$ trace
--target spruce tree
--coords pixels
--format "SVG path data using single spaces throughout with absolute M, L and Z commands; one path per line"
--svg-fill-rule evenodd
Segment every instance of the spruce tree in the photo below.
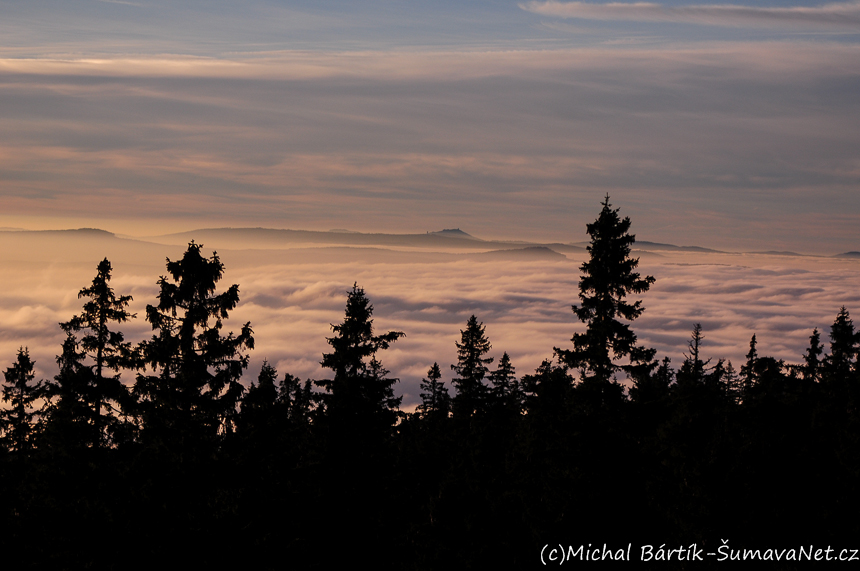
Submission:
M 80 343 L 83 350 L 92 360 L 92 385 L 88 390 L 90 402 L 93 412 L 91 416 L 93 425 L 94 445 L 100 446 L 104 438 L 103 431 L 113 418 L 111 412 L 111 400 L 115 403 L 120 399 L 124 389 L 119 380 L 119 369 L 132 365 L 133 359 L 130 343 L 124 342 L 123 333 L 109 329 L 110 323 L 123 323 L 134 317 L 127 309 L 132 296 L 116 296 L 109 284 L 112 270 L 110 263 L 106 257 L 97 267 L 97 273 L 90 287 L 81 289 L 77 298 L 88 298 L 81 314 L 60 325 L 67 335 L 85 331 Z
M 802 368 L 803 379 L 815 382 L 820 381 L 820 372 L 823 350 L 820 339 L 820 333 L 816 327 L 810 337 L 810 344 L 808 348 L 804 353 L 804 364 Z
M 671 366 L 671 361 L 669 357 L 665 357 L 652 372 L 642 377 L 635 379 L 635 383 L 629 390 L 629 395 L 634 402 L 643 403 L 647 403 L 659 400 L 668 396 L 670 390 L 670 386 L 674 380 L 675 374 Z
M 461 330 L 461 342 L 455 342 L 458 352 L 458 363 L 450 366 L 457 375 L 451 382 L 458 391 L 453 400 L 454 417 L 469 417 L 473 415 L 484 407 L 488 392 L 484 380 L 489 371 L 486 365 L 493 362 L 493 357 L 483 357 L 491 349 L 491 345 L 485 334 L 483 323 L 479 323 L 475 315 L 472 315 L 467 322 L 466 329 Z
M 312 390 L 311 381 L 307 379 L 303 385 L 299 378 L 293 375 L 286 373 L 279 386 L 278 393 L 278 402 L 286 406 L 288 417 L 292 425 L 297 426 L 306 426 L 309 422 L 313 408 L 315 396 Z
M 257 379 L 257 384 L 252 383 L 247 392 L 242 400 L 242 413 L 247 413 L 266 412 L 274 406 L 277 400 L 278 395 L 278 391 L 275 383 L 277 375 L 277 370 L 266 361 L 264 361 Z
M 35 401 L 41 397 L 42 386 L 41 382 L 33 384 L 34 376 L 34 365 L 26 348 L 19 348 L 15 363 L 4 371 L 5 381 L 3 388 L 3 402 L 8 403 L 8 408 L 0 410 L 0 420 L 3 430 L 2 442 L 8 450 L 24 455 L 32 448 L 33 435 L 35 431 L 34 420 L 39 413 L 34 407 Z
M 827 371 L 831 382 L 844 384 L 850 376 L 853 364 L 858 351 L 858 344 L 860 344 L 860 336 L 855 331 L 853 323 L 846 308 L 842 306 L 831 328 L 830 337 L 831 341 L 830 348 L 830 354 L 827 358 Z
M 447 418 L 451 407 L 451 401 L 447 388 L 441 380 L 441 373 L 438 363 L 434 363 L 428 371 L 426 378 L 421 380 L 420 387 L 423 392 L 420 395 L 422 402 L 416 409 L 423 417 L 436 418 Z
M 270 439 L 268 432 L 272 432 L 277 418 L 278 390 L 275 384 L 277 376 L 277 370 L 264 360 L 256 384 L 253 381 L 241 401 L 241 409 L 237 421 L 237 431 L 250 440 L 254 440 L 260 437 Z
M 93 369 L 83 363 L 87 354 L 82 351 L 75 336 L 70 331 L 63 343 L 62 352 L 57 358 L 59 371 L 52 381 L 45 381 L 43 395 L 47 402 L 45 417 L 45 441 L 47 445 L 62 451 L 67 451 L 92 445 L 97 442 L 95 416 L 92 393 L 94 389 Z
M 238 402 L 244 390 L 239 380 L 248 363 L 248 356 L 243 352 L 253 348 L 254 344 L 250 322 L 242 325 L 239 334 L 223 333 L 224 321 L 239 302 L 239 287 L 235 283 L 222 293 L 216 294 L 217 285 L 223 276 L 224 266 L 215 252 L 208 260 L 201 255 L 201 246 L 192 241 L 179 261 L 166 260 L 169 277 L 163 276 L 157 282 L 160 288 L 158 305 L 147 305 L 146 317 L 155 332 L 152 338 L 142 344 L 141 350 L 147 366 L 155 375 L 138 375 L 133 392 L 139 397 L 144 428 L 161 443 L 175 443 L 189 437 L 188 444 L 212 439 L 230 429 Z
M 498 363 L 496 370 L 492 371 L 489 376 L 492 387 L 491 393 L 493 402 L 499 404 L 503 407 L 509 409 L 513 412 L 519 412 L 522 406 L 523 397 L 521 387 L 515 373 L 515 368 L 512 363 L 508 354 L 504 352 Z
M 348 294 L 344 320 L 340 325 L 330 325 L 336 336 L 326 339 L 333 351 L 322 355 L 321 367 L 333 370 L 333 379 L 315 381 L 326 393 L 321 396 L 327 418 L 338 431 L 351 426 L 354 430 L 390 428 L 396 421 L 398 407 L 402 397 L 394 397 L 393 386 L 398 380 L 387 376 L 388 372 L 376 358 L 377 351 L 386 349 L 405 333 L 392 330 L 381 335 L 374 335 L 372 314 L 373 308 L 363 290 L 355 284 Z
M 736 371 L 731 361 L 729 360 L 726 365 L 724 378 L 725 380 L 726 394 L 730 402 L 736 405 L 741 402 L 743 393 L 742 384 L 741 380 Z
M 748 395 L 753 386 L 755 386 L 758 380 L 757 366 L 756 366 L 758 359 L 756 335 L 754 333 L 750 340 L 749 351 L 746 356 L 746 362 L 741 368 L 740 373 L 740 377 L 742 392 L 744 396 Z
M 503 399 L 518 391 L 518 384 L 515 369 L 511 362 L 508 354 L 505 351 L 500 359 L 496 370 L 490 373 L 490 379 L 493 389 L 494 397 Z
M 570 412 L 574 389 L 573 378 L 569 375 L 567 367 L 564 363 L 556 363 L 549 359 L 545 359 L 533 374 L 522 376 L 522 386 L 525 393 L 525 401 L 527 412 L 527 419 L 531 422 L 536 422 L 541 425 L 543 430 L 557 431 L 561 426 L 561 422 Z
M 703 361 L 700 355 L 700 347 L 704 339 L 702 332 L 702 327 L 700 323 L 696 323 L 691 334 L 691 338 L 688 344 L 688 352 L 684 354 L 685 359 L 677 374 L 678 382 L 682 385 L 689 382 L 700 383 L 705 381 L 707 366 L 711 360 Z
M 573 305 L 572 309 L 579 320 L 586 324 L 586 333 L 574 333 L 572 350 L 555 348 L 558 358 L 572 368 L 580 368 L 584 380 L 593 379 L 602 382 L 610 382 L 617 371 L 622 370 L 629 373 L 641 366 L 652 361 L 655 351 L 638 346 L 636 335 L 620 319 L 631 321 L 639 317 L 644 310 L 639 300 L 629 304 L 625 299 L 630 294 L 639 294 L 648 290 L 655 280 L 652 276 L 641 277 L 635 270 L 640 260 L 629 255 L 636 236 L 629 234 L 630 218 L 619 218 L 618 209 L 611 209 L 608 194 L 602 204 L 603 208 L 595 222 L 587 225 L 587 232 L 591 239 L 588 251 L 591 257 L 581 265 L 582 276 L 579 285 L 580 305 Z M 630 365 L 619 365 L 614 361 L 629 356 Z

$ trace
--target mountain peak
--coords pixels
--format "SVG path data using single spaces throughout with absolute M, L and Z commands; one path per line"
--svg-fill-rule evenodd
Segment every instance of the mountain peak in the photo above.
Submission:
M 447 237 L 470 238 L 475 238 L 469 234 L 464 232 L 458 228 L 453 229 L 444 229 L 440 231 L 428 232 L 429 234 L 433 234 Z

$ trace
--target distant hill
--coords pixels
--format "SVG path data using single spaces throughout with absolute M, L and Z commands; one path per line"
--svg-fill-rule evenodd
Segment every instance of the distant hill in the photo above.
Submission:
M 662 250 L 685 251 L 698 252 L 721 253 L 725 253 L 719 250 L 712 249 L 695 246 L 679 246 L 670 244 L 658 243 L 637 240 L 634 244 L 634 248 L 645 250 Z
M 564 257 L 584 255 L 588 242 L 566 243 L 539 243 L 517 240 L 485 240 L 469 234 L 458 228 L 431 231 L 421 234 L 401 234 L 367 233 L 341 229 L 322 231 L 258 228 L 207 228 L 158 236 L 136 237 L 121 235 L 95 228 L 86 228 L 55 230 L 28 230 L 17 228 L 0 228 L 0 236 L 9 248 L 59 239 L 62 251 L 81 241 L 94 248 L 97 242 L 109 241 L 128 246 L 143 247 L 147 243 L 152 245 L 184 247 L 192 240 L 214 250 L 251 250 L 292 249 L 298 247 L 342 246 L 356 248 L 379 248 L 433 252 L 469 252 L 495 256 Z M 731 252 L 696 246 L 685 246 L 637 240 L 632 247 L 637 256 L 644 255 L 659 256 L 658 252 L 679 252 L 733 254 L 751 254 L 777 256 L 808 256 L 797 252 L 769 250 L 765 251 Z M 860 259 L 860 251 L 849 251 L 829 257 L 853 259 Z
M 747 253 L 753 254 L 757 254 L 779 256 L 805 256 L 802 254 L 790 251 L 770 251 L 753 251 Z
M 444 229 L 440 231 L 428 232 L 428 234 L 432 234 L 447 237 L 466 238 L 475 240 L 479 240 L 471 235 L 463 231 L 458 228 L 454 229 Z
M 116 236 L 113 233 L 108 231 L 95 228 L 63 229 L 59 230 L 29 230 L 17 228 L 0 228 L 0 232 L 12 232 L 17 234 L 28 235 L 33 237 L 40 236 L 57 236 L 80 237 L 91 237 L 112 238 Z
M 162 259 L 166 256 L 175 256 L 182 251 L 175 247 L 133 239 L 121 238 L 108 231 L 91 228 L 61 230 L 22 230 L 0 231 L 0 246 L 6 260 L 37 261 L 55 261 L 63 263 L 85 262 L 91 263 L 94 269 L 99 261 L 106 257 L 111 260 L 118 259 L 133 259 L 137 260 Z
M 457 250 L 501 250 L 525 247 L 544 247 L 562 253 L 583 253 L 584 249 L 573 245 L 482 240 L 457 229 L 450 229 L 422 234 L 397 234 L 342 232 L 255 228 L 210 228 L 158 236 L 147 237 L 140 239 L 162 244 L 184 245 L 192 240 L 214 249 L 257 249 L 292 248 L 298 246 L 331 246 L 409 248 L 444 251 Z
M 565 260 L 567 257 L 547 247 L 541 246 L 534 246 L 530 247 L 502 250 L 496 250 L 474 254 L 469 254 L 469 257 L 482 260 L 516 260 L 520 261 L 535 260 Z

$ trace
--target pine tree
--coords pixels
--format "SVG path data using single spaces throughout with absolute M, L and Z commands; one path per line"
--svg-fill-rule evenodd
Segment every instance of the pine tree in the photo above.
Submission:
M 92 419 L 94 431 L 94 446 L 100 446 L 104 438 L 103 431 L 112 420 L 110 401 L 117 402 L 125 389 L 120 383 L 118 373 L 121 368 L 132 365 L 133 359 L 130 343 L 125 342 L 122 332 L 111 331 L 109 327 L 110 323 L 123 323 L 136 316 L 126 311 L 132 296 L 116 296 L 109 284 L 112 270 L 110 262 L 106 258 L 97 266 L 97 273 L 90 287 L 81 289 L 77 298 L 88 298 L 81 314 L 73 317 L 70 321 L 60 324 L 63 330 L 68 334 L 86 331 L 80 342 L 85 354 L 91 357 L 93 364 L 92 386 L 88 390 L 91 406 L 93 410 Z
M 34 402 L 41 397 L 42 383 L 32 383 L 34 379 L 34 365 L 26 348 L 20 348 L 17 354 L 16 362 L 4 371 L 5 381 L 3 388 L 3 402 L 9 403 L 9 407 L 0 411 L 0 421 L 4 430 L 2 441 L 8 450 L 21 454 L 25 454 L 31 449 L 33 436 L 35 431 L 34 420 L 39 413 L 34 408 Z
M 655 280 L 652 276 L 641 277 L 635 270 L 640 260 L 629 257 L 631 245 L 635 242 L 635 236 L 628 233 L 631 224 L 628 216 L 621 220 L 616 209 L 611 209 L 608 194 L 602 204 L 603 208 L 595 222 L 586 226 L 592 240 L 587 249 L 591 257 L 581 265 L 582 276 L 579 285 L 580 304 L 571 306 L 577 318 L 588 326 L 585 333 L 575 333 L 572 339 L 574 350 L 555 349 L 558 357 L 570 367 L 581 369 L 584 378 L 605 382 L 611 381 L 616 371 L 623 370 L 627 372 L 652 360 L 655 350 L 636 346 L 636 336 L 622 320 L 633 321 L 644 311 L 639 300 L 630 304 L 624 299 L 631 293 L 639 294 L 648 290 Z M 631 365 L 616 365 L 615 360 L 628 356 Z
M 451 400 L 447 388 L 441 380 L 441 373 L 438 363 L 434 363 L 428 371 L 426 379 L 421 380 L 420 387 L 423 392 L 420 395 L 423 403 L 417 407 L 417 411 L 424 417 L 437 418 L 447 418 L 451 407 Z
M 485 334 L 485 328 L 482 323 L 478 323 L 476 316 L 472 315 L 467 322 L 466 329 L 461 330 L 461 342 L 455 342 L 458 352 L 458 363 L 450 366 L 457 375 L 451 382 L 458 391 L 453 400 L 454 417 L 470 417 L 483 408 L 487 397 L 487 387 L 483 381 L 489 371 L 486 365 L 492 362 L 493 357 L 483 357 L 491 349 L 491 345 Z
M 323 354 L 322 367 L 330 369 L 334 372 L 334 379 L 314 381 L 327 392 L 321 397 L 328 420 L 340 431 L 350 427 L 356 431 L 390 428 L 396 421 L 398 407 L 402 397 L 394 397 L 393 386 L 399 379 L 387 377 L 388 373 L 376 358 L 376 353 L 389 347 L 391 343 L 404 336 L 404 332 L 390 331 L 381 335 L 373 335 L 373 309 L 363 289 L 354 284 L 352 291 L 348 292 L 344 321 L 340 324 L 331 326 L 336 336 L 326 339 L 333 350 L 329 353 Z
M 156 375 L 139 375 L 133 392 L 140 398 L 144 427 L 157 428 L 161 442 L 190 437 L 189 445 L 201 440 L 211 440 L 219 434 L 231 430 L 231 422 L 244 389 L 239 380 L 248 363 L 248 357 L 243 351 L 253 349 L 254 343 L 250 323 L 244 323 L 238 335 L 223 333 L 223 322 L 239 302 L 239 287 L 234 284 L 223 293 L 214 294 L 223 274 L 224 266 L 215 252 L 209 260 L 200 255 L 201 246 L 192 241 L 180 261 L 167 261 L 168 277 L 162 276 L 158 282 L 160 289 L 158 306 L 147 305 L 146 316 L 156 334 L 140 348 L 147 365 Z

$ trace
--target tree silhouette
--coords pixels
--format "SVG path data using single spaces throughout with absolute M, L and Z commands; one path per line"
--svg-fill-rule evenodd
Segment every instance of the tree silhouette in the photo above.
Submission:
M 511 362 L 509 355 L 505 351 L 500 359 L 496 370 L 490 373 L 490 379 L 496 398 L 505 398 L 517 392 L 519 387 L 515 373 L 515 369 Z
M 424 417 L 435 418 L 447 418 L 451 407 L 451 400 L 447 388 L 441 380 L 441 373 L 438 363 L 434 363 L 428 371 L 426 379 L 422 379 L 420 387 L 423 392 L 420 395 L 423 403 L 416 408 Z
M 822 362 L 823 348 L 820 339 L 820 333 L 816 327 L 810 337 L 810 344 L 804 355 L 804 365 L 802 369 L 803 378 L 810 381 L 816 382 L 820 380 L 820 370 Z
M 63 452 L 92 445 L 97 445 L 98 439 L 96 432 L 95 411 L 92 407 L 94 386 L 92 368 L 83 364 L 87 354 L 79 348 L 79 342 L 70 331 L 64 341 L 61 355 L 57 357 L 59 371 L 53 380 L 44 382 L 43 395 L 48 402 L 46 409 L 45 436 L 47 444 Z
M 241 401 L 241 410 L 238 420 L 238 431 L 252 440 L 264 438 L 268 440 L 272 438 L 271 433 L 277 430 L 275 424 L 278 419 L 278 390 L 275 384 L 278 371 L 265 360 L 257 379 L 256 385 L 253 381 Z
M 827 359 L 827 371 L 831 381 L 841 383 L 848 379 L 856 355 L 858 351 L 858 343 L 860 343 L 860 337 L 855 331 L 853 323 L 846 308 L 842 306 L 831 328 L 830 337 L 831 341 L 830 348 L 830 354 Z
M 390 452 L 393 448 L 394 427 L 399 417 L 399 405 L 402 397 L 394 397 L 393 386 L 399 379 L 389 377 L 389 372 L 376 356 L 405 334 L 398 331 L 389 331 L 380 335 L 373 334 L 373 309 L 363 289 L 354 284 L 347 297 L 344 319 L 340 324 L 331 325 L 334 336 L 326 339 L 332 349 L 330 353 L 324 353 L 321 366 L 334 372 L 333 378 L 315 381 L 325 392 L 317 396 L 320 405 L 314 412 L 313 431 L 318 437 L 316 449 L 323 452 L 322 473 L 318 485 L 328 510 L 314 510 L 313 517 L 323 516 L 328 531 L 344 542 L 346 550 L 360 559 L 371 557 L 381 548 L 380 539 L 391 522 L 388 507 L 380 499 L 392 475 Z
M 4 371 L 5 381 L 3 388 L 3 402 L 9 403 L 9 408 L 0 410 L 0 421 L 4 430 L 2 441 L 8 449 L 21 455 L 26 454 L 32 446 L 32 437 L 34 430 L 33 421 L 39 412 L 33 408 L 33 404 L 41 395 L 42 382 L 31 384 L 34 378 L 34 365 L 26 348 L 20 348 L 17 354 L 16 362 Z
M 742 382 L 735 369 L 730 359 L 725 366 L 724 381 L 726 389 L 726 394 L 730 402 L 735 405 L 739 404 L 742 400 L 743 392 L 743 387 Z
M 690 340 L 688 343 L 688 353 L 685 353 L 685 359 L 677 374 L 678 384 L 695 383 L 702 383 L 705 379 L 707 367 L 711 360 L 703 361 L 700 354 L 700 347 L 704 338 L 702 331 L 702 327 L 700 323 L 695 323 L 693 329 Z
M 758 370 L 756 364 L 758 359 L 756 335 L 754 333 L 750 340 L 749 351 L 746 356 L 746 363 L 740 368 L 740 378 L 743 395 L 747 395 L 752 388 L 758 382 Z
M 278 391 L 278 401 L 286 406 L 289 419 L 293 425 L 306 426 L 310 420 L 311 415 L 314 402 L 314 395 L 311 385 L 311 380 L 306 380 L 303 385 L 299 378 L 291 374 L 287 373 L 281 382 Z
M 383 428 L 392 426 L 396 419 L 396 412 L 402 397 L 394 397 L 393 386 L 399 379 L 387 377 L 388 372 L 375 357 L 378 351 L 386 349 L 405 333 L 397 331 L 390 331 L 381 335 L 373 335 L 373 308 L 363 290 L 355 284 L 348 294 L 344 321 L 338 325 L 330 325 L 336 336 L 326 339 L 333 351 L 323 354 L 322 367 L 330 369 L 334 372 L 334 379 L 314 381 L 327 392 L 322 397 L 328 419 L 340 429 L 351 426 L 356 430 L 372 426 Z
M 493 357 L 483 357 L 492 347 L 485 335 L 485 328 L 482 323 L 478 323 L 476 316 L 472 315 L 467 322 L 466 329 L 461 330 L 461 342 L 455 342 L 458 352 L 458 363 L 450 366 L 457 375 L 451 382 L 458 391 L 453 400 L 453 412 L 455 417 L 471 417 L 484 406 L 487 395 L 487 388 L 483 381 L 490 370 L 485 366 L 492 362 Z
M 644 311 L 640 301 L 629 303 L 625 301 L 627 294 L 646 292 L 656 279 L 651 276 L 642 277 L 635 271 L 640 260 L 629 257 L 631 247 L 636 237 L 628 233 L 631 223 L 628 217 L 621 219 L 617 209 L 611 209 L 608 194 L 602 204 L 603 208 L 595 222 L 587 225 L 587 232 L 592 239 L 587 249 L 591 257 L 581 265 L 582 276 L 579 285 L 580 305 L 571 306 L 578 319 L 587 325 L 586 333 L 575 333 L 572 339 L 574 350 L 556 348 L 557 357 L 571 367 L 580 369 L 585 379 L 609 382 L 617 370 L 632 371 L 636 367 L 651 361 L 656 351 L 636 346 L 636 336 L 622 320 L 633 321 Z M 629 355 L 630 365 L 618 365 L 613 361 Z
M 514 413 L 519 414 L 523 403 L 523 396 L 520 384 L 516 376 L 514 367 L 507 352 L 504 352 L 498 363 L 496 370 L 492 371 L 489 376 L 492 386 L 491 393 L 493 402 Z
M 265 412 L 274 406 L 277 400 L 278 394 L 278 390 L 275 384 L 277 372 L 267 361 L 264 361 L 256 384 L 252 383 L 242 400 L 242 413 L 254 411 Z
M 109 324 L 125 322 L 136 316 L 126 311 L 132 296 L 116 296 L 109 284 L 112 270 L 110 263 L 106 257 L 97 267 L 97 273 L 90 287 L 81 289 L 77 298 L 88 298 L 81 314 L 60 325 L 67 335 L 85 331 L 80 343 L 85 354 L 91 357 L 93 362 L 92 385 L 89 389 L 89 397 L 93 411 L 92 417 L 94 440 L 93 444 L 98 447 L 102 444 L 104 427 L 111 421 L 104 422 L 103 416 L 114 417 L 103 410 L 110 400 L 117 402 L 125 388 L 120 384 L 118 372 L 120 368 L 132 365 L 133 359 L 130 343 L 124 342 L 123 333 L 109 330 Z M 115 374 L 107 374 L 110 370 Z
M 528 418 L 544 425 L 544 429 L 556 430 L 559 426 L 560 421 L 568 414 L 574 391 L 573 379 L 568 373 L 567 366 L 563 363 L 556 363 L 546 358 L 536 370 L 534 374 L 524 375 L 522 379 L 522 387 L 526 394 L 526 405 L 528 412 Z
M 192 241 L 180 261 L 167 260 L 168 277 L 162 276 L 158 282 L 160 289 L 158 306 L 147 305 L 146 316 L 156 334 L 141 347 L 147 365 L 156 375 L 138 375 L 133 392 L 140 398 L 144 425 L 158 426 L 162 438 L 168 438 L 166 430 L 177 429 L 175 436 L 190 436 L 194 439 L 209 439 L 231 428 L 231 420 L 244 389 L 238 380 L 249 361 L 243 351 L 253 349 L 254 343 L 250 323 L 244 323 L 238 335 L 223 333 L 223 322 L 239 302 L 239 287 L 234 284 L 223 293 L 215 294 L 217 283 L 222 279 L 224 266 L 215 252 L 209 260 L 200 255 L 201 246 Z
M 629 390 L 630 397 L 633 401 L 641 403 L 647 403 L 659 400 L 668 396 L 670 390 L 670 386 L 675 378 L 675 373 L 671 366 L 671 359 L 665 356 L 653 372 L 636 379 L 634 385 Z

